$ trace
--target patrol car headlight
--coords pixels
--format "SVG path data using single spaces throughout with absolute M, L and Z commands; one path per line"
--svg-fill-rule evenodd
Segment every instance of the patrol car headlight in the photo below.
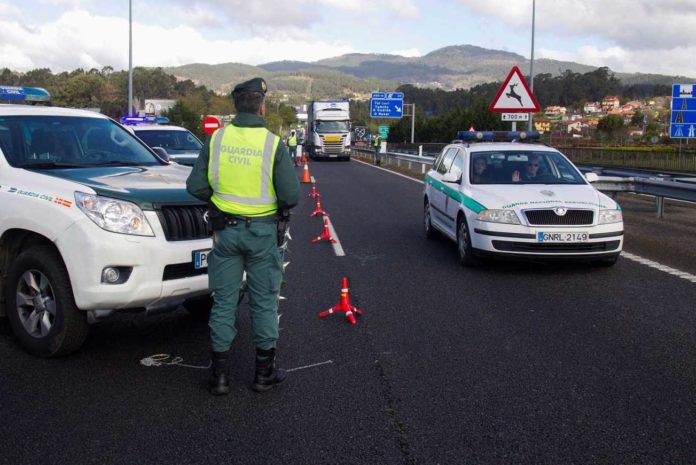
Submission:
M 113 199 L 105 197 L 78 192 L 75 193 L 76 204 L 93 222 L 103 229 L 113 232 L 132 235 L 147 236 L 154 236 L 154 233 L 142 210 L 136 205 L 130 202 Z
M 484 210 L 478 214 L 477 219 L 481 221 L 491 222 L 495 223 L 516 224 L 520 224 L 519 219 L 514 210 Z
M 623 221 L 622 214 L 622 210 L 599 210 L 599 218 L 598 223 L 601 224 L 617 223 Z

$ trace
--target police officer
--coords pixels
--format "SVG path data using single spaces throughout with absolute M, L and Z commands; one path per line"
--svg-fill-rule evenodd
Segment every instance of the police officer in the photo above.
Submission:
M 210 390 L 213 395 L 229 394 L 228 370 L 230 346 L 236 334 L 235 324 L 237 304 L 244 270 L 247 278 L 252 336 L 256 349 L 256 364 L 253 390 L 263 392 L 284 381 L 287 375 L 285 370 L 275 367 L 278 322 L 277 309 L 282 270 L 282 265 L 278 247 L 277 211 L 294 207 L 299 199 L 299 183 L 285 147 L 279 137 L 264 128 L 266 82 L 261 78 L 255 78 L 237 85 L 232 92 L 237 114 L 230 125 L 219 129 L 206 141 L 187 181 L 187 191 L 199 199 L 211 202 L 208 220 L 214 232 L 212 251 L 209 256 L 209 285 L 214 297 L 209 323 L 212 347 L 212 360 Z
M 298 146 L 297 140 L 294 129 L 291 133 L 290 137 L 288 138 L 287 143 L 289 153 L 292 158 L 294 164 L 297 165 L 297 144 Z
M 381 164 L 381 152 L 380 154 L 382 138 L 379 134 L 377 134 L 374 139 L 373 143 L 374 147 L 375 163 L 375 165 L 380 166 Z

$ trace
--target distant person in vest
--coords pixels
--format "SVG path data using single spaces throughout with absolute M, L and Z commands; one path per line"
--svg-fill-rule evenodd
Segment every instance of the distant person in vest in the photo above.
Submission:
M 297 165 L 297 140 L 296 135 L 294 130 L 292 130 L 290 135 L 287 141 L 288 150 L 290 155 L 292 158 L 294 164 Z
M 375 165 L 380 166 L 381 164 L 381 154 L 380 152 L 382 139 L 380 135 L 378 134 L 374 137 L 373 143 L 374 147 Z
M 252 338 L 256 348 L 256 368 L 252 389 L 257 392 L 263 392 L 284 381 L 287 375 L 284 369 L 275 367 L 278 332 L 278 318 L 277 311 L 282 272 L 282 264 L 279 249 L 279 212 L 286 212 L 297 204 L 299 199 L 299 183 L 286 148 L 279 137 L 264 128 L 266 82 L 259 77 L 236 85 L 232 94 L 237 113 L 231 124 L 215 131 L 206 141 L 187 181 L 187 190 L 194 196 L 209 203 L 208 221 L 213 231 L 213 248 L 208 257 L 208 278 L 214 301 L 209 319 L 212 348 L 212 364 L 209 384 L 212 395 L 229 394 L 229 361 L 230 347 L 236 334 L 235 322 L 237 306 L 244 270 L 247 276 Z

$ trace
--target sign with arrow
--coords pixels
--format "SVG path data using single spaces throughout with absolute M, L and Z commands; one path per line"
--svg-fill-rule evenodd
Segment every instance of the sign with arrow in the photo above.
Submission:
M 502 86 L 488 108 L 488 111 L 504 113 L 523 113 L 536 112 L 540 111 L 540 107 L 519 68 L 515 65 L 508 75 Z
M 370 104 L 370 116 L 373 118 L 401 118 L 403 115 L 403 100 L 404 94 L 401 92 L 373 92 Z

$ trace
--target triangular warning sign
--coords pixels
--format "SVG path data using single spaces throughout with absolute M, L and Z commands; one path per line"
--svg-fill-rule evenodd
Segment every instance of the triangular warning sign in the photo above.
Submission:
M 488 110 L 494 112 L 536 112 L 540 111 L 540 107 L 535 97 L 529 88 L 527 83 L 519 68 L 514 66 L 507 77 L 491 104 L 489 105 Z

